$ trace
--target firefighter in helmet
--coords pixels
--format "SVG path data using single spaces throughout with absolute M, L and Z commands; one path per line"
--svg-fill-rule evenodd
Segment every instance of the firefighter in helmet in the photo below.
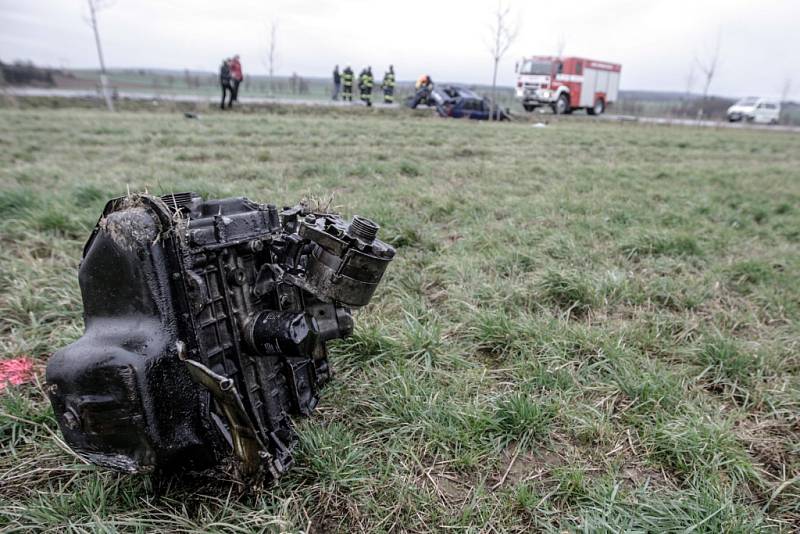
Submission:
M 390 65 L 388 70 L 385 74 L 383 79 L 382 86 L 384 97 L 384 103 L 394 103 L 394 89 L 396 81 L 394 72 L 393 65 Z
M 366 73 L 366 68 L 362 68 L 362 69 L 357 76 L 356 79 L 359 95 L 359 97 L 363 102 L 364 98 L 364 94 L 365 90 L 364 81 Z
M 352 101 L 353 84 L 354 80 L 354 74 L 349 64 L 342 72 L 341 76 L 342 90 L 342 97 L 343 101 Z
M 372 104 L 371 97 L 371 93 L 374 81 L 370 65 L 362 72 L 360 79 L 361 98 L 369 108 Z

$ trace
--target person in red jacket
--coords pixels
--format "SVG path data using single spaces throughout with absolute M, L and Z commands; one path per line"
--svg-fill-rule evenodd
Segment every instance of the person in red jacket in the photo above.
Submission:
M 243 79 L 243 75 L 242 68 L 240 61 L 240 57 L 237 53 L 233 58 L 230 63 L 230 70 L 232 86 L 232 100 L 238 102 L 238 92 L 239 86 Z

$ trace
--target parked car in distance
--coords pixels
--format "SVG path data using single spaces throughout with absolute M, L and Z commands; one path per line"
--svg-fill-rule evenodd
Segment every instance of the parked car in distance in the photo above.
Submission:
M 780 103 L 774 100 L 756 97 L 746 97 L 737 102 L 727 110 L 727 117 L 730 122 L 744 121 L 757 123 L 770 124 L 777 124 L 780 116 Z

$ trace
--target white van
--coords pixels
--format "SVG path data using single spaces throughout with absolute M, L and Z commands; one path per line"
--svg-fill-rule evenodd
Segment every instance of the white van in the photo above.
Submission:
M 727 110 L 727 117 L 730 122 L 744 121 L 767 124 L 777 124 L 780 116 L 780 103 L 774 100 L 756 97 L 746 97 L 736 103 Z

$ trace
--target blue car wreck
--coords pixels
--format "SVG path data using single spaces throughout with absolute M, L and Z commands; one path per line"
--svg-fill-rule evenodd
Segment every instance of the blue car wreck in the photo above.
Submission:
M 475 120 L 489 120 L 492 114 L 490 101 L 465 87 L 452 85 L 443 85 L 427 90 L 427 94 L 417 94 L 411 97 L 408 102 L 409 107 L 415 108 L 420 104 L 426 104 L 435 108 L 438 114 L 443 117 L 460 118 L 467 118 Z M 497 108 L 494 113 L 495 120 L 512 120 L 508 110 Z

